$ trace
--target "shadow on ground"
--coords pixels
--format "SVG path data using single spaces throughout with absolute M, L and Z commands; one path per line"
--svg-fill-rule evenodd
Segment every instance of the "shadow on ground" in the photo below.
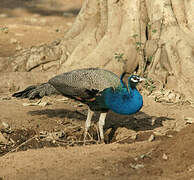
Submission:
M 114 127 L 123 127 L 137 131 L 153 130 L 154 129 L 162 126 L 162 122 L 168 120 L 173 120 L 173 118 L 164 117 L 159 117 L 151 116 L 143 112 L 139 112 L 133 115 L 119 115 L 112 112 L 109 112 L 106 119 L 105 129 L 106 129 Z M 29 111 L 29 114 L 33 116 L 38 115 L 45 115 L 50 118 L 58 117 L 59 118 L 63 118 L 74 119 L 80 121 L 85 121 L 87 117 L 87 110 L 77 111 L 72 111 L 64 109 L 43 109 L 45 110 L 41 110 Z M 92 121 L 97 122 L 99 118 L 99 113 L 96 113 L 93 118 Z
M 145 135 L 137 137 L 139 138 L 138 140 L 142 141 L 148 138 L 153 133 L 151 132 L 147 132 L 148 131 L 163 126 L 163 121 L 170 120 L 174 120 L 173 118 L 163 117 L 165 116 L 159 117 L 151 116 L 143 112 L 139 112 L 133 115 L 119 115 L 112 112 L 109 112 L 107 116 L 106 121 L 104 128 L 104 131 L 110 130 L 106 138 L 106 142 L 108 143 L 116 141 L 115 140 L 115 132 L 116 132 L 118 128 L 124 128 L 135 131 L 136 132 L 142 132 L 146 131 Z M 67 122 L 67 119 L 73 119 L 75 124 L 79 126 L 83 126 L 83 122 L 79 123 L 82 121 L 86 122 L 85 121 L 87 117 L 87 110 L 76 111 L 72 111 L 64 109 L 43 109 L 45 110 L 40 110 L 30 111 L 29 114 L 33 116 L 36 116 L 45 115 L 50 118 L 54 118 L 57 117 L 62 119 L 62 123 L 64 126 Z M 97 130 L 95 125 L 90 132 L 93 138 L 97 140 L 98 140 L 98 135 L 96 132 Z M 99 113 L 96 113 L 92 119 L 95 123 L 98 122 L 99 117 Z M 129 144 L 132 141 L 128 141 Z

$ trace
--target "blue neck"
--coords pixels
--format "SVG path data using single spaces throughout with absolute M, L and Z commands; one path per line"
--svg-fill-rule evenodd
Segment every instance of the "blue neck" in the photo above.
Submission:
M 141 95 L 134 85 L 132 88 L 129 84 L 127 89 L 127 87 L 125 84 L 124 88 L 121 83 L 121 87 L 114 90 L 115 89 L 110 88 L 106 89 L 104 93 L 104 97 L 106 106 L 113 111 L 119 114 L 126 114 L 126 115 L 135 113 L 139 111 L 143 105 L 143 99 Z
M 123 79 L 126 73 L 122 73 L 121 77 L 120 78 L 121 87 L 124 88 L 126 87 L 126 85 L 123 81 Z

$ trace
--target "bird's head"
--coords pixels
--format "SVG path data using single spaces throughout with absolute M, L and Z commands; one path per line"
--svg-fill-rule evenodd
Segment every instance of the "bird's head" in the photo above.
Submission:
M 128 77 L 128 86 L 132 87 L 130 88 L 135 88 L 138 83 L 143 81 L 145 79 L 137 75 L 132 75 Z M 120 80 L 122 87 L 127 87 L 123 80 L 123 79 L 126 73 L 127 75 L 127 72 L 126 72 L 122 73 L 122 74 L 120 78 Z
M 138 83 L 143 81 L 145 79 L 137 75 L 131 75 L 128 79 L 128 87 L 129 85 L 133 88 L 134 86 L 135 88 Z

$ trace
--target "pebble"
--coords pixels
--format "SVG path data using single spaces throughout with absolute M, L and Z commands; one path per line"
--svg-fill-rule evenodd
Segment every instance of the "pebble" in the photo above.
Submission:
M 144 168 L 144 165 L 142 164 L 134 164 L 130 163 L 130 167 L 134 169 L 137 169 Z
M 172 138 L 174 136 L 172 135 L 167 135 L 167 137 Z
M 132 134 L 130 139 L 132 140 L 136 140 L 137 136 L 137 134 Z
M 152 136 L 151 134 L 148 140 L 150 142 L 154 141 L 155 137 L 152 133 Z
M 6 122 L 2 121 L 0 121 L 0 130 L 4 130 L 10 128 L 10 127 Z
M 3 13 L 1 15 L 0 13 L 0 18 L 4 18 L 8 17 L 8 15 Z
M 8 144 L 9 142 L 3 135 L 0 131 L 0 144 Z
M 175 101 L 176 97 L 177 96 L 173 93 L 170 93 L 168 96 L 169 100 L 171 101 Z
M 190 165 L 192 166 L 189 166 L 188 170 L 189 172 L 194 171 L 194 164 Z M 192 179 L 194 180 L 194 178 Z
M 156 117 L 152 117 L 151 120 L 151 125 L 154 126 L 156 121 Z
M 73 13 L 69 12 L 65 12 L 64 11 L 63 16 L 68 17 L 73 17 L 75 15 Z
M 10 41 L 11 44 L 15 44 L 18 43 L 17 39 L 13 38 L 11 38 Z
M 151 158 L 151 154 L 152 152 L 151 151 L 146 153 L 139 156 L 141 157 L 139 158 L 143 159 L 147 157 L 147 158 Z
M 168 158 L 166 154 L 164 153 L 162 157 L 163 160 L 167 160 Z
M 18 51 L 23 49 L 22 46 L 18 45 L 16 48 L 17 52 Z
M 186 122 L 186 124 L 190 124 L 194 123 L 194 118 L 192 117 L 184 117 L 184 119 Z

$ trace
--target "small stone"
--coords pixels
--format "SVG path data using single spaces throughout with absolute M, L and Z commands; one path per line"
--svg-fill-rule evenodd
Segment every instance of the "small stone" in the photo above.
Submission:
M 194 164 L 190 165 L 192 166 L 189 166 L 188 170 L 189 172 L 194 171 Z M 194 178 L 192 179 L 194 180 Z
M 155 137 L 152 133 L 152 136 L 151 134 L 148 140 L 150 142 L 154 141 Z
M 175 101 L 176 97 L 177 96 L 173 93 L 170 93 L 168 96 L 169 100 L 171 101 Z
M 132 164 L 131 162 L 130 166 L 131 168 L 136 169 L 144 168 L 144 165 L 142 164 Z
M 11 38 L 10 41 L 11 44 L 15 44 L 18 43 L 17 39 L 13 38 Z
M 18 45 L 17 44 L 16 50 L 19 51 L 23 49 L 22 46 Z
M 137 134 L 132 134 L 130 139 L 132 140 L 136 140 L 137 136 Z
M 166 154 L 164 153 L 162 157 L 163 160 L 167 160 L 168 158 Z
M 152 151 L 151 153 L 151 151 L 141 155 L 140 156 L 141 159 L 147 158 L 150 158 L 151 156 Z
M 7 123 L 3 121 L 2 124 L 4 128 L 5 129 L 11 128 L 10 127 Z
M 4 18 L 8 17 L 8 15 L 3 13 L 1 15 L 0 13 L 0 18 Z
M 156 121 L 156 117 L 152 117 L 151 120 L 151 125 L 154 126 Z
M 6 122 L 2 121 L 0 121 L 0 130 L 4 130 L 10 128 L 10 127 Z
M 144 159 L 145 155 L 146 154 L 143 154 L 139 156 L 141 157 L 139 158 Z
M 184 119 L 186 122 L 186 124 L 190 124 L 194 123 L 194 118 L 192 117 L 184 117 Z
M 167 135 L 167 137 L 172 138 L 174 136 L 172 135 Z
M 65 12 L 64 11 L 63 16 L 68 17 L 73 17 L 75 15 L 73 13 L 69 12 Z
M 136 161 L 138 161 L 138 158 L 136 157 L 133 159 Z
M 0 131 L 0 144 L 8 144 L 9 142 L 3 135 Z

